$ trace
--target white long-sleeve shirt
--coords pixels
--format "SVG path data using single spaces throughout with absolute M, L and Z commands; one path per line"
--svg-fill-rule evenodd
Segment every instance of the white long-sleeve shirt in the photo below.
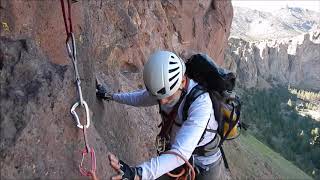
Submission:
M 188 118 L 183 123 L 183 107 L 186 96 L 185 96 L 180 105 L 178 111 L 178 115 L 176 119 L 177 123 L 183 125 L 180 127 L 174 124 L 171 133 L 171 151 L 174 151 L 180 154 L 187 159 L 189 159 L 196 147 L 204 145 L 211 141 L 214 138 L 215 134 L 207 131 L 204 135 L 203 140 L 199 143 L 201 137 L 206 128 L 216 130 L 218 126 L 217 122 L 215 120 L 211 101 L 208 93 L 204 93 L 197 98 L 191 105 L 188 111 Z M 180 158 L 174 155 L 168 154 L 163 154 L 147 161 L 138 166 L 142 168 L 142 180 L 148 180 L 155 179 L 172 170 L 184 164 L 184 161 Z M 149 94 L 147 90 L 140 90 L 135 92 L 125 93 L 118 93 L 113 95 L 113 99 L 117 102 L 124 104 L 135 106 L 147 106 L 158 105 L 157 99 L 153 96 Z M 220 150 L 217 153 L 209 157 L 195 156 L 195 163 L 202 167 L 213 163 L 219 159 L 221 155 Z M 198 84 L 191 79 L 187 91 L 187 95 L 193 87 Z M 164 106 L 161 108 L 168 110 L 169 108 Z

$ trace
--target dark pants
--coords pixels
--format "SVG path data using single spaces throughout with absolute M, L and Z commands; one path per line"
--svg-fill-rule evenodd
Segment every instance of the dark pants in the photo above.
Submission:
M 206 171 L 203 169 L 197 169 L 199 170 L 197 174 L 195 179 L 198 180 L 225 180 L 230 179 L 223 162 L 222 157 L 221 156 L 216 162 L 211 165 L 209 165 L 209 169 L 210 170 Z M 175 178 L 168 177 L 167 175 L 164 175 L 157 179 L 158 180 L 171 180 Z
M 209 165 L 209 169 L 208 171 L 202 170 L 200 168 L 200 173 L 196 175 L 196 180 L 224 180 L 228 178 L 225 178 L 227 174 L 226 172 L 222 158 L 220 157 L 216 162 L 211 165 Z

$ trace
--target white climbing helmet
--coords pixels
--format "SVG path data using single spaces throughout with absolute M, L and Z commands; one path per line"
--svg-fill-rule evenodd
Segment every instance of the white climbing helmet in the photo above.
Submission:
M 162 99 L 170 96 L 176 92 L 179 88 L 181 84 L 183 76 L 185 72 L 185 65 L 182 59 L 181 59 L 175 54 L 171 52 L 167 51 L 158 51 L 151 55 L 148 61 L 144 66 L 143 77 L 145 85 L 149 92 L 154 95 L 159 99 Z

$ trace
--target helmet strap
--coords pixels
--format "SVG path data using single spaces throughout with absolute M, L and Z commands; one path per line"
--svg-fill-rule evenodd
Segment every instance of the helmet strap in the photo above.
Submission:
M 186 82 L 183 88 L 179 88 L 180 92 L 181 90 L 184 95 L 185 93 L 186 95 L 187 91 L 189 85 L 189 81 L 190 81 L 188 77 L 186 77 Z

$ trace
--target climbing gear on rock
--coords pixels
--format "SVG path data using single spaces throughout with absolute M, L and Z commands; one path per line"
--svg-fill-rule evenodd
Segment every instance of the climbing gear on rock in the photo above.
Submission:
M 179 88 L 182 81 L 183 76 L 185 72 L 185 65 L 182 59 L 173 53 L 168 51 L 158 51 L 151 55 L 151 56 L 147 62 L 144 66 L 143 75 L 144 82 L 148 91 L 159 99 L 162 99 L 170 96 L 176 92 Z
M 84 137 L 85 147 L 82 151 L 82 158 L 81 162 L 79 166 L 80 173 L 85 176 L 91 176 L 91 175 L 90 171 L 88 171 L 83 167 L 83 163 L 84 159 L 87 154 L 90 154 L 91 162 L 91 170 L 93 173 L 96 169 L 96 162 L 95 153 L 93 147 L 89 147 L 88 142 L 86 135 L 86 128 L 84 127 L 85 128 L 81 128 L 83 129 L 83 133 Z
M 96 89 L 96 96 L 99 98 L 109 101 L 109 100 L 113 100 L 113 94 L 108 91 L 107 91 L 106 87 L 101 84 L 97 84 Z
M 79 118 L 75 110 L 76 110 L 76 109 L 80 104 L 81 103 L 77 102 L 72 106 L 70 111 L 77 123 L 77 127 L 81 128 L 82 130 L 85 126 L 85 128 L 89 128 L 90 124 L 90 119 L 89 108 L 86 102 L 84 100 L 82 106 L 84 107 L 86 114 L 86 121 L 87 119 L 86 125 L 82 125 L 80 122 Z
M 91 176 L 91 175 L 90 171 L 86 170 L 83 166 L 83 162 L 86 155 L 89 154 L 90 154 L 91 162 L 91 170 L 93 173 L 96 169 L 96 161 L 95 152 L 93 148 L 94 147 L 89 147 L 87 136 L 86 129 L 88 129 L 84 127 L 83 129 L 82 127 L 84 139 L 85 145 L 84 149 L 82 151 L 82 158 L 81 162 L 79 166 L 80 173 L 85 176 Z
M 78 128 L 82 129 L 85 145 L 84 151 L 83 149 L 81 153 L 82 155 L 82 159 L 79 168 L 80 173 L 85 176 L 91 176 L 91 173 L 83 167 L 83 163 L 84 159 L 87 154 L 90 154 L 91 158 L 91 170 L 93 173 L 96 169 L 96 162 L 95 153 L 93 147 L 90 147 L 88 142 L 86 129 L 89 128 L 90 124 L 90 119 L 89 108 L 87 104 L 84 100 L 82 95 L 81 84 L 80 78 L 77 65 L 77 57 L 76 44 L 74 35 L 72 27 L 71 10 L 71 4 L 70 0 L 67 0 L 68 9 L 68 13 L 69 27 L 68 24 L 64 2 L 64 0 L 60 0 L 61 4 L 64 22 L 67 35 L 66 44 L 68 54 L 73 64 L 75 74 L 76 84 L 78 95 L 78 101 L 71 107 L 70 111 L 76 121 L 77 125 Z M 84 107 L 86 114 L 86 124 L 84 125 L 81 124 L 79 117 L 76 112 L 76 108 L 79 107 Z
M 136 175 L 141 177 L 142 177 L 142 168 L 140 167 L 132 167 L 127 164 L 121 160 L 119 160 L 120 168 L 120 175 L 121 175 L 123 180 L 134 180 L 134 179 Z

